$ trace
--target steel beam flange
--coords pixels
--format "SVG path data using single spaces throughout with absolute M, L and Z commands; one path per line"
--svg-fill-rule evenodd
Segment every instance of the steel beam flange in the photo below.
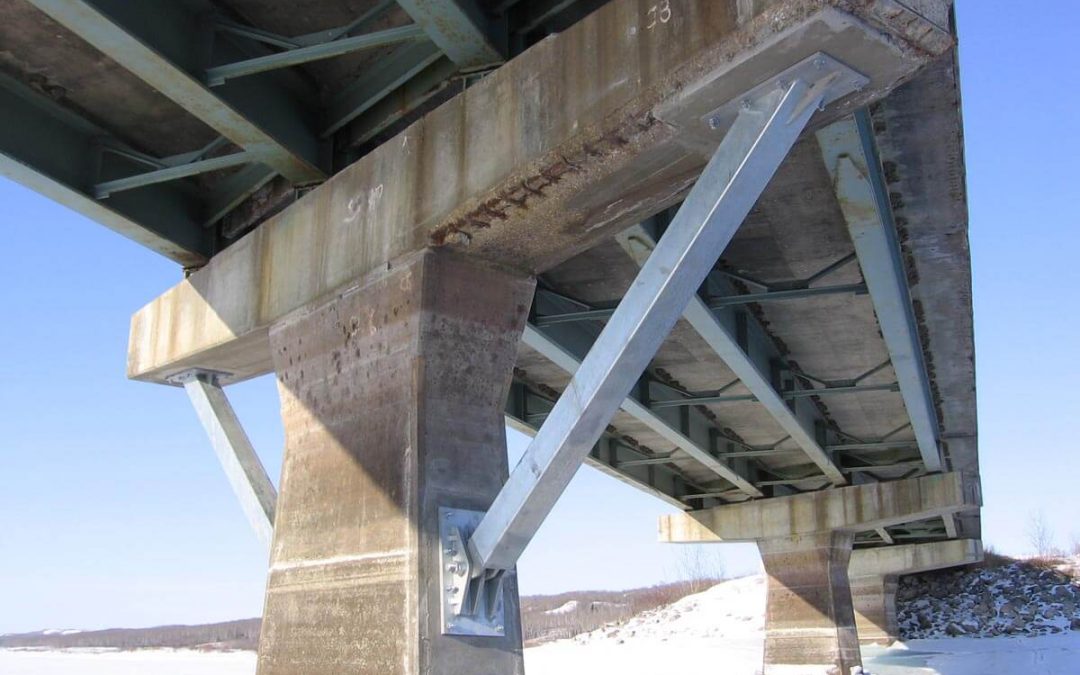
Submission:
M 439 508 L 440 577 L 442 633 L 448 635 L 493 637 L 503 636 L 505 632 L 503 591 L 504 571 L 474 570 L 467 553 L 466 544 L 485 512 L 460 509 Z
M 201 380 L 213 384 L 221 385 L 227 382 L 231 378 L 233 374 L 228 372 L 197 368 L 182 371 L 166 378 L 166 383 L 173 386 L 183 387 L 185 385 L 196 380 Z

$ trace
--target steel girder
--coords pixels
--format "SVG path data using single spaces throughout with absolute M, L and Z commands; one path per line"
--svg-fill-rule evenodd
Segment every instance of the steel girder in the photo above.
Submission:
M 862 110 L 852 117 L 835 123 L 817 132 L 817 138 L 851 237 L 869 290 L 921 456 L 927 470 L 933 472 L 942 470 L 943 464 L 938 441 L 939 426 L 923 355 L 922 346 L 908 287 L 907 275 L 896 233 L 896 229 L 868 114 Z
M 0 76 L 0 174 L 26 186 L 185 266 L 196 266 L 203 263 L 215 251 L 214 233 L 201 227 L 201 215 L 187 186 L 177 183 L 160 183 L 116 195 L 101 202 L 92 195 L 101 143 L 110 138 L 108 133 L 62 107 L 51 99 L 5 76 Z M 130 170 L 138 170 L 141 166 L 129 161 L 124 164 Z
M 454 81 L 464 86 L 527 46 L 521 35 L 528 31 L 531 41 L 556 28 L 564 28 L 607 0 L 537 0 L 493 6 L 471 0 L 382 0 L 344 26 L 300 36 L 283 36 L 246 24 L 229 13 L 228 4 L 201 0 L 159 0 L 150 4 L 116 0 L 24 0 L 239 148 L 228 158 L 213 156 L 196 163 L 147 171 L 144 166 L 113 163 L 114 172 L 103 177 L 92 172 L 74 184 L 60 175 L 27 171 L 35 162 L 22 163 L 15 149 L 0 148 L 8 157 L 6 174 L 50 196 L 188 267 L 198 266 L 266 216 L 258 207 L 231 226 L 219 225 L 223 218 L 280 175 L 295 187 L 319 182 L 372 148 L 379 136 L 437 98 Z M 359 74 L 355 80 L 324 95 L 310 75 L 285 68 L 397 41 L 405 42 Z M 361 33 L 366 23 L 400 5 L 417 23 Z M 81 198 L 101 183 L 101 199 L 120 189 L 132 191 L 122 201 L 150 205 L 146 209 L 96 205 Z M 198 185 L 153 187 L 165 181 L 193 183 L 185 177 L 212 172 L 211 179 Z M 36 162 L 38 166 L 70 163 L 69 153 L 59 152 L 56 158 Z M 216 227 L 216 233 L 200 233 L 200 227 Z M 41 143 L 49 149 L 58 146 L 45 138 Z M 101 134 L 123 136 L 122 128 Z M 135 213 L 145 210 L 152 214 L 145 218 Z M 76 191 L 66 194 L 56 184 Z
M 203 83 L 207 65 L 205 42 L 197 37 L 210 31 L 203 15 L 178 2 L 132 3 L 125 0 L 100 0 L 92 4 L 83 0 L 27 0 L 37 8 L 225 137 L 296 184 L 319 182 L 327 176 L 326 164 L 320 160 L 318 139 L 304 119 L 303 109 L 288 91 L 265 79 L 246 81 L 244 87 L 222 87 L 212 91 Z

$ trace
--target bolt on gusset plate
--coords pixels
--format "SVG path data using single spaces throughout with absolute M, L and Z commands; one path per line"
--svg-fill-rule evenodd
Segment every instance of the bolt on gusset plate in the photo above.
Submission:
M 487 570 L 474 571 L 466 550 L 466 544 L 485 512 L 459 509 L 439 508 L 440 576 L 442 633 L 448 635 L 501 637 L 505 634 L 503 589 L 504 572 Z

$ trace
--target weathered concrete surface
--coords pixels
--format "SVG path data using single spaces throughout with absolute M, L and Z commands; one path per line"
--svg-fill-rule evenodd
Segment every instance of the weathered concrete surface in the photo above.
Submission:
M 978 508 L 982 504 L 977 477 L 957 472 L 889 482 L 868 484 L 736 504 L 730 504 L 688 513 L 661 516 L 659 520 L 659 540 L 672 543 L 758 541 L 764 539 L 826 533 L 838 530 L 854 532 L 921 520 Z
M 767 599 L 765 633 L 764 675 L 847 674 L 861 662 L 847 573 L 854 533 L 835 532 L 762 540 L 758 544 L 767 577 Z
M 850 590 L 855 616 L 859 645 L 878 644 L 889 645 L 899 639 L 899 631 L 897 618 L 896 595 L 898 584 L 898 575 L 890 574 L 849 578 Z
M 392 263 L 325 303 L 299 311 L 275 325 L 270 334 L 282 403 L 286 445 L 259 655 L 259 674 L 505 675 L 523 672 L 516 583 L 512 574 L 506 589 L 506 636 L 502 638 L 445 637 L 440 632 L 437 518 L 439 506 L 485 510 L 507 477 L 503 408 L 509 387 L 516 347 L 530 305 L 532 281 L 444 252 L 423 252 Z
M 896 592 L 899 575 L 911 574 L 979 562 L 983 556 L 982 544 L 979 540 L 960 539 L 857 550 L 852 553 L 848 573 L 860 644 L 880 643 L 889 644 L 899 639 L 896 605 Z
M 670 21 L 658 23 L 637 0 L 616 0 L 559 36 L 544 41 L 420 121 L 222 253 L 208 265 L 133 317 L 128 369 L 130 377 L 158 381 L 184 368 L 199 367 L 228 372 L 237 380 L 270 371 L 267 326 L 298 307 L 326 296 L 403 254 L 430 246 L 444 246 L 528 272 L 542 271 L 681 197 L 722 135 L 702 121 L 713 109 L 817 50 L 825 51 L 872 77 L 872 86 L 833 105 L 820 123 L 880 98 L 953 42 L 948 32 L 893 0 L 672 0 Z
M 964 154 L 958 64 L 956 51 L 938 58 L 915 79 L 895 90 L 889 98 L 872 108 L 874 128 L 892 202 L 894 217 L 908 270 L 909 286 L 932 384 L 932 393 L 943 433 L 942 446 L 950 470 L 978 472 L 976 382 L 966 178 Z M 980 534 L 978 518 L 961 518 L 961 535 L 978 538 Z

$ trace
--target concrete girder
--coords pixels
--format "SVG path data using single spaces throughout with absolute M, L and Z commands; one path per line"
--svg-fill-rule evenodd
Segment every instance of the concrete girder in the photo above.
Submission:
M 615 0 L 561 34 L 541 42 L 272 218 L 133 318 L 128 376 L 155 382 L 194 366 L 230 373 L 235 381 L 270 371 L 267 327 L 285 314 L 411 252 L 430 246 L 451 248 L 503 265 L 538 273 L 679 199 L 718 143 L 724 129 L 712 129 L 701 119 L 762 79 L 820 50 L 853 66 L 871 79 L 870 86 L 830 107 L 824 119 L 847 113 L 880 97 L 953 43 L 949 34 L 896 2 L 876 0 L 846 13 L 824 0 L 776 0 L 751 6 L 737 1 L 672 0 L 673 21 L 652 26 L 635 1 Z M 580 63 L 583 68 L 563 69 L 561 63 Z M 594 46 L 604 45 L 602 60 Z
M 866 484 L 737 504 L 730 504 L 694 512 L 660 517 L 659 523 L 659 541 L 671 543 L 743 542 L 774 538 L 795 537 L 836 530 L 855 531 L 870 530 L 980 508 L 981 500 L 978 479 L 970 474 L 953 472 L 881 483 Z

